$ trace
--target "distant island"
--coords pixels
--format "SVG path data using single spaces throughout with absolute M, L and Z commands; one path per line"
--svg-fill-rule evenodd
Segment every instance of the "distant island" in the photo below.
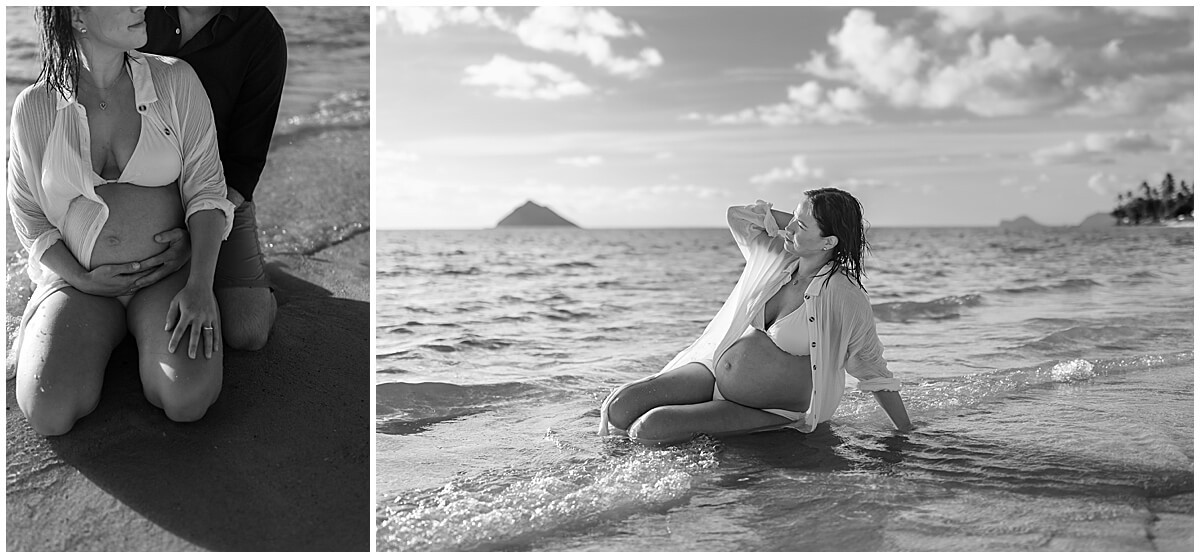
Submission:
M 1118 226 L 1118 219 L 1107 213 L 1095 213 L 1084 219 L 1077 227 L 1087 229 L 1108 228 Z M 1011 220 L 1002 220 L 999 225 L 1000 228 L 1008 230 L 1032 230 L 1048 228 L 1051 226 L 1040 224 L 1027 216 L 1021 216 Z
M 533 227 L 560 227 L 581 228 L 575 224 L 560 216 L 552 210 L 528 200 L 524 205 L 517 208 L 497 223 L 496 228 Z
M 1038 223 L 1026 216 L 1021 216 L 1013 220 L 1002 220 L 999 225 L 1000 228 L 1008 230 L 1024 230 L 1045 228 L 1045 225 Z

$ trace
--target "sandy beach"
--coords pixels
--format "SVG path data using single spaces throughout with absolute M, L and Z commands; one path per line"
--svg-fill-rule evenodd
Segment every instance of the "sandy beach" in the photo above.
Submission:
M 6 372 L 6 550 L 11 551 L 337 550 L 368 551 L 371 543 L 369 273 L 370 266 L 369 151 L 366 7 L 335 13 L 303 8 L 274 10 L 290 36 L 289 80 L 272 150 L 255 196 L 262 243 L 279 308 L 268 346 L 257 352 L 227 351 L 221 396 L 199 423 L 176 424 L 144 399 L 136 369 L 136 348 L 130 338 L 118 347 L 108 364 L 100 405 L 64 436 L 47 439 L 34 434 L 16 404 L 13 356 L 8 354 Z M 6 347 L 10 350 L 30 288 L 24 269 L 25 259 L 6 211 Z M 12 81 L 14 48 L 29 48 L 9 31 L 9 101 L 24 86 Z M 334 47 L 316 40 L 332 32 L 325 20 L 344 21 L 336 32 L 345 39 Z M 9 10 L 9 23 L 25 23 L 26 13 Z M 351 41 L 351 27 L 362 34 L 363 41 Z

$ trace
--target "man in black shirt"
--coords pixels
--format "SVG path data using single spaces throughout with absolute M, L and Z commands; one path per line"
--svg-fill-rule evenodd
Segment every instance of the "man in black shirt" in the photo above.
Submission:
M 279 108 L 287 66 L 286 42 L 282 29 L 266 7 L 187 7 L 149 7 L 145 13 L 149 41 L 141 51 L 181 58 L 194 68 L 211 102 L 217 132 L 219 151 L 228 188 L 228 198 L 237 206 L 233 229 L 221 248 L 214 284 L 221 315 L 222 336 L 226 344 L 235 349 L 256 350 L 264 347 L 275 319 L 276 303 L 267 278 L 259 243 L 252 197 L 265 164 Z M 159 235 L 171 245 L 156 262 L 167 268 L 186 260 L 187 245 L 176 236 L 187 238 L 176 230 Z

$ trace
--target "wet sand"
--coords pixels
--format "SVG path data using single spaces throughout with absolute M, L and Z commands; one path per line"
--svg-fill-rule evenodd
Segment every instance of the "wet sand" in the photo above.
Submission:
M 227 351 L 222 395 L 200 422 L 177 425 L 144 399 L 136 372 L 136 349 L 129 338 L 116 349 L 108 365 L 100 406 L 65 436 L 43 439 L 31 430 L 16 404 L 11 356 L 6 381 L 7 474 L 7 551 L 331 550 L 369 551 L 371 528 L 370 450 L 369 185 L 369 130 L 365 127 L 326 130 L 276 141 L 255 197 L 270 275 L 280 307 L 269 344 L 259 352 Z M 9 348 L 30 290 L 7 214 L 6 334 Z

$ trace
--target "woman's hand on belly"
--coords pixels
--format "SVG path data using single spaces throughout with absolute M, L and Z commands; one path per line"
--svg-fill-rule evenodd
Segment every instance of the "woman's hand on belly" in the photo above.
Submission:
M 807 410 L 811 400 L 812 380 L 810 360 L 807 356 L 799 357 L 785 352 L 778 348 L 766 334 L 757 330 L 751 330 L 734 344 L 716 361 L 714 373 L 719 390 L 726 399 L 745 406 L 761 409 L 778 408 L 802 412 Z
M 184 214 L 179 189 L 175 184 L 159 187 L 144 187 L 122 183 L 98 185 L 96 191 L 109 207 L 109 215 L 97 239 L 90 256 L 90 264 L 92 268 L 108 264 L 123 264 L 142 261 L 164 252 L 164 245 L 154 239 L 157 234 L 184 227 Z

